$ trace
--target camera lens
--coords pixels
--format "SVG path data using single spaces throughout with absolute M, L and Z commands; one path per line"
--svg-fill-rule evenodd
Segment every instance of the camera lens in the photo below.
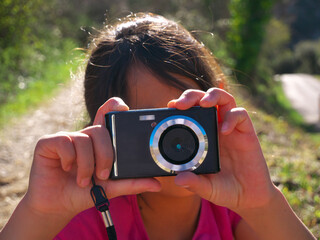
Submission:
M 199 146 L 199 142 L 197 137 L 193 130 L 188 127 L 184 125 L 177 124 L 169 127 L 163 132 L 159 140 L 159 149 L 162 156 L 169 162 L 173 164 L 178 164 L 176 165 L 184 164 L 192 160 L 196 155 L 198 151 Z
M 151 156 L 156 164 L 163 170 L 169 173 L 174 173 L 183 171 L 194 170 L 201 165 L 205 158 L 207 153 L 208 145 L 207 136 L 205 131 L 201 125 L 195 120 L 187 116 L 181 115 L 172 115 L 162 120 L 153 130 L 150 137 L 149 143 Z

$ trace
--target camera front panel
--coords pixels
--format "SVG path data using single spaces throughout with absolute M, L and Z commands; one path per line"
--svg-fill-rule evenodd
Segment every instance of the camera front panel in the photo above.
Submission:
M 148 144 L 149 138 L 152 131 L 152 122 L 148 120 L 139 121 L 139 113 L 127 111 L 126 114 L 115 114 L 110 116 L 110 122 L 113 129 L 111 133 L 115 156 L 113 168 L 111 174 L 111 178 L 128 178 L 147 177 L 151 177 L 157 173 L 158 168 L 151 157 Z
M 106 123 L 112 137 L 115 153 L 115 160 L 113 169 L 111 173 L 111 178 L 132 178 L 176 175 L 177 172 L 182 171 L 189 170 L 198 174 L 205 173 L 214 173 L 220 171 L 218 145 L 216 108 L 206 108 L 194 107 L 190 109 L 182 111 L 174 109 L 159 109 L 137 110 L 122 112 L 114 112 L 106 115 Z M 152 154 L 152 150 L 150 150 L 150 140 L 154 131 L 165 119 L 179 115 L 195 122 L 205 131 L 207 144 L 201 147 L 206 153 L 204 157 L 199 164 L 192 164 L 196 167 L 187 169 L 175 168 L 171 166 L 167 169 L 160 167 Z M 164 130 L 160 137 L 162 138 L 158 147 L 161 155 L 170 163 L 170 159 L 173 164 L 179 166 L 188 163 L 197 153 L 193 149 L 198 147 L 199 142 L 194 130 L 185 123 L 180 123 L 169 126 L 173 129 L 168 128 Z

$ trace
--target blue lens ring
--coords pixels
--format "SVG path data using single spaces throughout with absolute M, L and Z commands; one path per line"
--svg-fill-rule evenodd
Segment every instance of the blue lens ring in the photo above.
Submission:
M 207 134 L 203 128 L 198 122 L 191 118 L 186 116 L 180 115 L 175 115 L 164 119 L 156 126 L 152 132 L 149 143 L 150 152 L 153 159 L 158 166 L 165 171 L 170 173 L 174 173 L 184 171 L 192 171 L 199 167 L 205 159 L 208 149 L 208 145 Z M 197 137 L 199 142 L 199 146 L 198 151 L 193 159 L 188 162 L 184 164 L 179 164 L 181 165 L 171 163 L 166 160 L 161 154 L 159 148 L 159 140 L 162 133 L 169 127 L 174 125 L 184 125 L 190 128 L 194 132 Z

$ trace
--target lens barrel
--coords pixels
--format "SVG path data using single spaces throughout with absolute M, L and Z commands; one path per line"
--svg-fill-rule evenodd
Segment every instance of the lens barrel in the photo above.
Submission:
M 184 125 L 176 124 L 178 125 L 173 125 L 167 128 L 162 134 L 159 141 L 159 148 L 160 152 L 165 159 L 170 162 L 174 164 L 184 164 L 192 160 L 195 156 L 198 150 L 199 146 L 199 142 L 197 137 L 195 133 L 188 127 Z
M 153 159 L 159 167 L 168 172 L 173 173 L 181 171 L 194 170 L 204 161 L 208 148 L 208 144 L 206 132 L 198 122 L 189 117 L 181 115 L 175 115 L 162 120 L 154 129 L 150 138 L 150 151 Z

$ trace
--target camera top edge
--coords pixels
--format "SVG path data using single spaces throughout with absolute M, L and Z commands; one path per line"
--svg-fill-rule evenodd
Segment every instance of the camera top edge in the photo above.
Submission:
M 148 112 L 159 111 L 181 111 L 181 112 L 190 110 L 203 109 L 199 106 L 195 106 L 185 110 L 181 110 L 174 108 L 156 108 L 140 109 L 135 109 L 129 110 L 127 111 L 134 112 L 143 112 L 150 111 Z M 107 113 L 106 112 L 105 116 L 111 115 L 117 113 L 117 114 L 122 113 L 128 112 L 126 111 L 112 111 Z M 204 109 L 216 109 L 216 107 L 210 107 L 208 108 L 203 108 Z

